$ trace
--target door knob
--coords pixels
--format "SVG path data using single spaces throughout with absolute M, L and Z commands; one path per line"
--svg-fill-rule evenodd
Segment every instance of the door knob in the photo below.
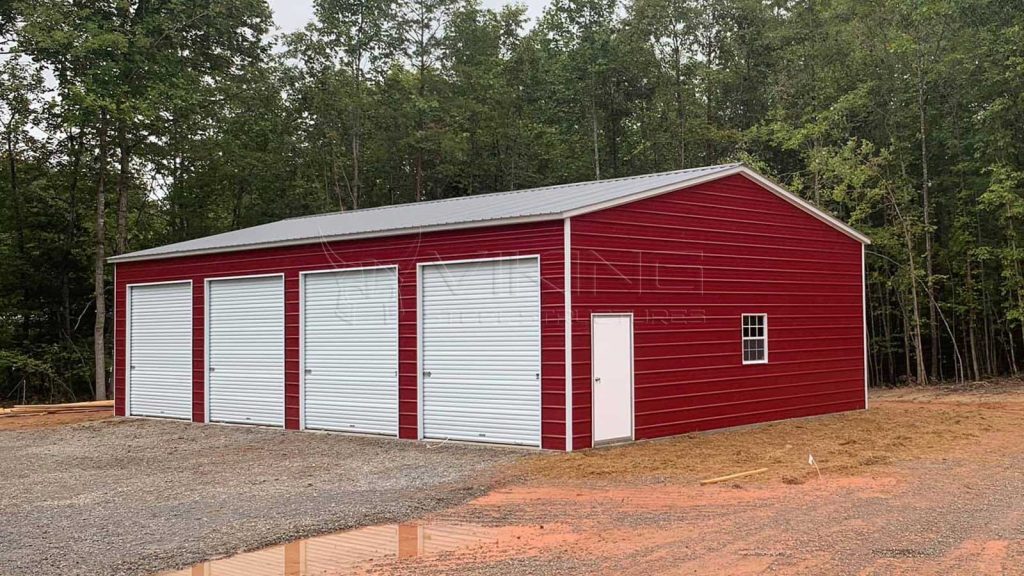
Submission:
M 594 379 L 595 383 L 599 383 L 601 382 L 601 378 L 599 377 L 595 377 Z

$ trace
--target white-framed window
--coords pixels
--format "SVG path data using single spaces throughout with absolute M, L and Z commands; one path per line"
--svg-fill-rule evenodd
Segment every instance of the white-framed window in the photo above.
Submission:
M 742 354 L 743 364 L 752 364 L 767 363 L 768 357 L 767 314 L 742 314 Z

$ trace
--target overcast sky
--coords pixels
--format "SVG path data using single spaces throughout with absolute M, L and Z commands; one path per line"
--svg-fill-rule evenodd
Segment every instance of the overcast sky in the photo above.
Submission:
M 280 32 L 290 32 L 300 28 L 312 19 L 313 11 L 313 0 L 269 0 L 269 4 L 273 10 L 276 24 Z M 519 0 L 528 6 L 528 16 L 535 19 L 539 16 L 543 8 L 549 0 Z M 506 0 L 482 0 L 483 7 L 496 9 L 511 2 Z

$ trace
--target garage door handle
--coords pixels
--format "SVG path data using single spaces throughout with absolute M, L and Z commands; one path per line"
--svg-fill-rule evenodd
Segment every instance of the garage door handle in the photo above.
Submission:
M 215 371 L 215 368 L 214 367 L 210 367 L 209 369 L 209 373 L 210 371 L 211 373 Z
M 595 377 L 594 379 L 595 383 L 599 383 L 601 382 L 601 378 L 599 377 Z
M 130 368 L 131 370 L 135 370 L 136 368 L 136 366 L 135 365 L 131 365 Z
M 432 374 L 431 371 L 423 371 L 423 377 L 431 377 Z
M 308 368 L 306 369 L 305 370 L 305 374 L 308 375 L 312 374 L 312 370 Z

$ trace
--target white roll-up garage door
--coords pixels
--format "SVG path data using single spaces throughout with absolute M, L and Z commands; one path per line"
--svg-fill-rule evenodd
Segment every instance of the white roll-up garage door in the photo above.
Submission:
M 190 282 L 131 286 L 128 295 L 128 414 L 132 416 L 144 416 L 191 419 L 192 405 L 192 286 Z
M 306 274 L 303 278 L 303 383 L 305 428 L 397 435 L 398 421 L 398 304 L 396 268 L 389 267 Z
M 429 438 L 443 438 L 540 446 L 540 290 L 539 261 L 536 257 L 423 266 L 421 271 L 422 309 L 422 392 L 423 436 Z
M 219 422 L 282 426 L 284 417 L 284 306 L 283 279 L 279 276 L 216 280 L 208 282 L 207 312 L 208 316 L 208 364 L 209 420 Z

